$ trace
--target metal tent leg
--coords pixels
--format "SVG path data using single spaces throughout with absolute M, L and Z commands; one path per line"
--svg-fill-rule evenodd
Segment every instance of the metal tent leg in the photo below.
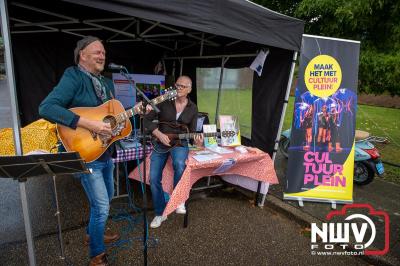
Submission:
M 9 20 L 6 0 L 0 0 L 0 8 L 1 30 L 4 42 L 4 47 L 7 79 L 10 93 L 11 106 L 12 114 L 13 132 L 16 155 L 22 155 L 22 149 L 20 129 L 20 124 L 18 112 L 18 106 L 15 82 L 15 77 L 13 69 L 12 51 L 11 46 L 11 41 L 9 29 Z M 36 262 L 34 250 L 34 245 L 28 206 L 26 194 L 26 182 L 20 182 L 19 184 L 21 201 L 23 211 L 25 230 L 27 241 L 29 259 L 29 263 L 31 266 L 35 266 Z
M 296 50 L 293 54 L 293 56 L 291 68 L 288 82 L 285 97 L 284 104 L 282 110 L 279 127 L 275 141 L 274 150 L 272 158 L 273 163 L 275 160 L 277 151 L 279 143 L 280 136 L 282 129 L 287 106 L 291 87 L 293 79 L 294 71 L 296 63 L 297 57 L 298 52 Z M 266 197 L 266 193 L 263 197 L 262 202 L 264 202 Z
M 34 250 L 34 243 L 32 233 L 31 225 L 28 206 L 26 194 L 26 182 L 19 182 L 20 192 L 21 201 L 22 205 L 24 221 L 28 249 L 29 263 L 30 266 L 35 266 L 36 262 Z

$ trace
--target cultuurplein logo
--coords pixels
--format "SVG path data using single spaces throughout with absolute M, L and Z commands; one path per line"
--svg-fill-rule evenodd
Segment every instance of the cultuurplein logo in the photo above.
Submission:
M 311 223 L 311 255 L 385 255 L 389 250 L 389 216 L 385 211 L 375 210 L 370 204 L 353 204 L 345 205 L 340 211 L 332 211 L 325 217 L 329 221 L 336 217 L 337 222 L 322 223 L 321 228 L 315 223 Z M 374 243 L 377 237 L 378 227 L 382 227 L 382 224 L 377 224 L 370 218 L 374 216 L 384 222 L 384 247 L 381 249 L 373 249 Z M 368 210 L 367 215 L 360 213 L 353 213 L 358 211 Z M 344 251 L 332 251 L 336 246 Z M 354 251 L 350 252 L 346 251 L 350 246 Z M 354 240 L 353 244 L 350 243 L 351 236 Z M 352 213 L 348 213 L 350 209 Z
M 342 79 L 342 73 L 340 65 L 334 57 L 327 55 L 319 55 L 310 60 L 307 66 L 304 73 L 304 80 L 307 88 L 312 94 L 322 98 L 328 97 L 336 92 L 340 86 Z

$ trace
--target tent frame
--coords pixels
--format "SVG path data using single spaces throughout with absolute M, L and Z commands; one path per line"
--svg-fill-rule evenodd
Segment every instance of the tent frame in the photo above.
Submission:
M 191 32 L 185 33 L 174 27 L 165 25 L 160 22 L 126 16 L 110 18 L 94 19 L 79 21 L 78 19 L 13 1 L 11 5 L 58 18 L 52 21 L 33 22 L 8 16 L 7 7 L 7 0 L 0 0 L 1 29 L 3 34 L 5 49 L 5 56 L 6 70 L 11 100 L 13 132 L 14 136 L 14 142 L 17 155 L 22 155 L 22 146 L 20 128 L 20 122 L 14 69 L 12 57 L 12 50 L 9 26 L 8 20 L 19 22 L 13 26 L 22 29 L 11 31 L 12 34 L 48 33 L 59 32 L 82 37 L 86 35 L 81 32 L 90 31 L 99 31 L 104 30 L 116 33 L 111 37 L 104 41 L 113 43 L 122 42 L 133 42 L 142 41 L 165 49 L 171 51 L 181 51 L 200 44 L 199 56 L 173 57 L 166 57 L 162 59 L 164 64 L 165 60 L 178 60 L 180 64 L 180 74 L 182 74 L 183 68 L 183 63 L 185 59 L 202 59 L 221 58 L 221 66 L 215 119 L 217 119 L 219 110 L 221 91 L 225 65 L 230 58 L 255 56 L 257 54 L 238 54 L 203 56 L 204 46 L 218 47 L 222 45 L 212 40 L 218 35 L 202 32 Z M 33 237 L 27 201 L 25 183 L 20 181 L 20 188 L 21 202 L 23 210 L 25 229 L 28 247 L 29 261 L 29 265 L 36 265 Z M 278 145 L 285 115 L 297 57 L 297 51 L 293 51 L 293 58 L 286 90 L 285 98 L 273 152 L 272 160 L 275 160 Z M 184 35 L 190 38 L 190 41 L 175 40 L 174 42 L 165 44 L 165 40 L 159 38 L 162 37 L 170 37 Z M 128 21 L 127 25 L 121 30 L 103 24 L 117 21 Z M 170 33 L 162 34 L 151 34 L 151 31 L 158 27 L 170 31 Z M 65 25 L 71 23 L 71 28 L 63 29 L 57 28 L 56 25 Z M 139 24 L 150 24 L 147 28 L 141 32 L 139 30 Z M 243 41 L 238 39 L 224 45 L 232 46 Z M 262 200 L 259 204 L 260 207 L 264 206 L 266 195 L 264 195 Z M 136 25 L 136 29 L 135 34 L 127 30 Z M 38 29 L 23 30 L 27 27 L 38 27 Z M 175 61 L 173 63 L 173 73 L 175 73 Z M 183 46 L 178 48 L 178 44 L 183 44 Z M 118 36 L 124 37 L 117 39 Z
M 142 41 L 165 49 L 171 51 L 175 50 L 180 51 L 194 46 L 200 43 L 200 55 L 202 55 L 204 45 L 205 46 L 219 47 L 221 44 L 211 40 L 218 35 L 214 35 L 206 36 L 205 32 L 192 32 L 186 33 L 172 26 L 168 26 L 156 21 L 127 16 L 107 18 L 97 19 L 89 19 L 81 21 L 78 19 L 70 16 L 66 16 L 61 14 L 18 2 L 11 2 L 11 5 L 43 15 L 44 14 L 53 17 L 53 21 L 31 22 L 26 20 L 10 17 L 11 21 L 20 22 L 13 25 L 16 28 L 21 28 L 21 30 L 13 30 L 10 34 L 47 33 L 62 32 L 68 34 L 83 37 L 87 35 L 80 32 L 89 31 L 99 31 L 104 30 L 116 33 L 104 41 L 112 43 L 127 42 L 133 42 Z M 164 44 L 165 40 L 159 37 L 169 37 L 180 36 L 184 35 L 193 39 L 190 43 L 180 48 L 168 46 Z M 113 28 L 111 25 L 104 25 L 110 23 L 117 21 L 127 21 L 128 23 L 124 28 L 120 29 Z M 170 33 L 154 34 L 150 34 L 150 31 L 159 28 L 170 31 Z M 140 24 L 149 24 L 149 27 L 140 32 L 139 27 Z M 71 23 L 71 27 L 66 29 L 57 28 L 56 25 L 66 25 Z M 135 33 L 128 31 L 128 29 L 136 25 Z M 231 46 L 241 41 L 237 40 L 226 45 Z M 22 30 L 29 27 L 36 27 L 38 29 Z M 118 36 L 124 37 L 117 39 Z M 185 43 L 183 40 L 179 42 Z
M 0 0 L 1 30 L 4 42 L 5 50 L 5 60 L 7 77 L 11 103 L 11 110 L 14 140 L 14 144 L 16 155 L 22 155 L 22 147 L 19 112 L 18 105 L 15 81 L 15 76 L 12 55 L 12 50 L 8 19 L 7 5 L 6 0 Z M 25 230 L 28 249 L 29 263 L 31 266 L 35 266 L 36 262 L 33 237 L 26 191 L 26 182 L 19 182 L 21 202 L 23 213 Z

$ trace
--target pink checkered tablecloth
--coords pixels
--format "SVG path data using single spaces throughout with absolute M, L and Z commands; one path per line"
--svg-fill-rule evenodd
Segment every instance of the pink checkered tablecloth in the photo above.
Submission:
M 137 148 L 133 148 L 125 149 L 117 148 L 117 154 L 116 158 L 113 158 L 113 162 L 116 163 L 121 162 L 134 160 L 143 158 L 144 151 L 143 146 L 141 146 Z M 148 146 L 150 145 L 146 146 L 146 155 L 150 154 L 152 150 L 152 146 Z
M 223 157 L 211 161 L 199 162 L 193 158 L 194 152 L 190 151 L 189 156 L 186 162 L 187 166 L 179 182 L 173 191 L 173 171 L 171 158 L 169 158 L 163 172 L 163 178 L 162 183 L 164 191 L 170 194 L 170 199 L 164 211 L 163 215 L 168 215 L 174 211 L 179 205 L 188 199 L 192 185 L 201 178 L 206 176 L 215 175 L 213 172 L 220 167 L 222 163 L 228 159 L 232 159 L 235 160 L 235 164 L 223 173 L 219 173 L 218 175 L 238 175 L 245 176 L 258 181 L 267 182 L 271 184 L 277 184 L 278 180 L 273 163 L 269 155 L 256 148 L 248 148 L 250 152 L 242 154 L 237 152 L 221 155 Z M 142 170 L 142 164 L 129 174 L 129 178 L 135 179 L 140 181 L 139 170 Z M 149 178 L 150 160 L 146 160 L 146 183 L 149 184 Z

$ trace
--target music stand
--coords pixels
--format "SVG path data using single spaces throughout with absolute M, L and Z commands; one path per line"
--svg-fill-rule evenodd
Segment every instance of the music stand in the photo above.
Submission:
M 0 156 L 0 177 L 11 178 L 20 181 L 22 207 L 23 208 L 25 228 L 27 236 L 28 246 L 31 245 L 32 249 L 28 249 L 33 251 L 33 240 L 31 236 L 31 228 L 25 189 L 25 183 L 29 177 L 52 176 L 56 203 L 56 211 L 55 216 L 57 216 L 58 230 L 61 254 L 60 258 L 64 260 L 65 256 L 62 235 L 59 205 L 56 184 L 56 176 L 60 175 L 80 173 L 89 173 L 84 161 L 77 152 L 64 152 L 66 153 L 48 154 L 36 154 L 21 156 Z M 36 265 L 34 254 L 29 254 L 31 265 Z

